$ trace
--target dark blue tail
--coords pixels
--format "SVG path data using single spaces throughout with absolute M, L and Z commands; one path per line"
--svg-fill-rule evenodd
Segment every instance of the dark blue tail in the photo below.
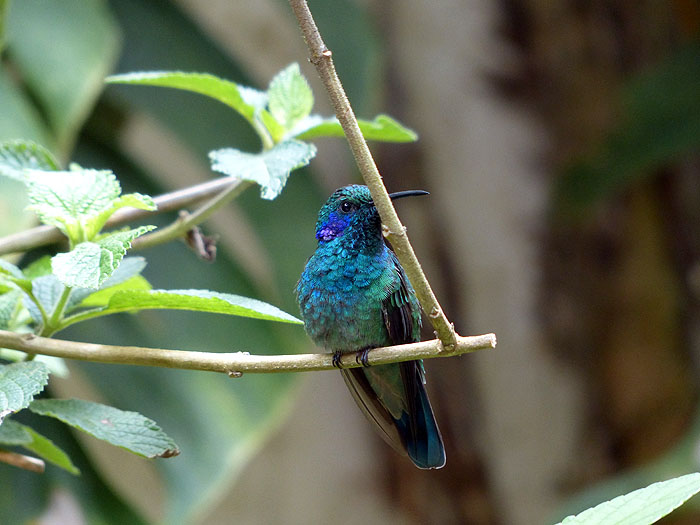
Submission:
M 342 369 L 341 372 L 355 400 L 368 418 L 375 424 L 383 438 L 398 451 L 407 454 L 416 466 L 423 469 L 442 468 L 446 460 L 443 442 L 425 389 L 422 361 L 412 361 L 398 364 L 381 365 L 364 368 Z
M 416 466 L 423 469 L 440 468 L 445 465 L 446 457 L 443 442 L 425 389 L 422 366 L 422 362 L 414 361 L 400 364 L 406 397 L 407 411 L 399 420 L 395 420 L 395 424 L 407 453 Z

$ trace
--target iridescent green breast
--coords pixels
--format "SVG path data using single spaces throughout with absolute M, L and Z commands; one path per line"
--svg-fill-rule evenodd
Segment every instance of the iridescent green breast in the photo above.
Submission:
M 308 262 L 297 286 L 297 294 L 307 333 L 319 345 L 329 350 L 348 352 L 371 347 L 390 345 L 389 337 L 382 316 L 382 302 L 400 287 L 400 280 L 393 263 L 393 255 L 383 243 L 374 253 L 349 250 L 337 240 L 320 246 Z

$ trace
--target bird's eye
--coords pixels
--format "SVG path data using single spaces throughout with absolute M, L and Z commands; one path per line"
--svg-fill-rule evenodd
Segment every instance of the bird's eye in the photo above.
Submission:
M 343 213 L 348 213 L 352 211 L 356 208 L 354 204 L 352 202 L 345 200 L 340 204 L 340 208 Z

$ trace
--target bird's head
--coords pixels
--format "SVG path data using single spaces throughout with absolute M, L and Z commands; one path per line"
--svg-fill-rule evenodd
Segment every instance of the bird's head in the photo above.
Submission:
M 373 203 L 369 189 L 363 185 L 350 185 L 338 189 L 331 195 L 320 211 L 316 225 L 316 237 L 319 242 L 328 242 L 338 237 L 353 234 L 353 237 L 362 236 L 381 236 L 380 220 L 376 208 Z M 421 190 L 412 190 L 389 194 L 392 199 L 415 195 L 425 195 L 429 193 Z

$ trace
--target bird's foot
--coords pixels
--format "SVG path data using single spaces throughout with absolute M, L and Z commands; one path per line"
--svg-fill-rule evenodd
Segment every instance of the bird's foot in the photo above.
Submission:
M 340 351 L 335 351 L 333 354 L 332 363 L 333 367 L 335 367 L 341 369 L 342 367 L 341 360 L 342 356 L 342 352 Z
M 369 367 L 370 365 L 368 361 L 368 353 L 371 348 L 366 348 L 362 350 L 361 350 L 356 353 L 355 358 L 356 363 L 360 364 L 364 367 Z

